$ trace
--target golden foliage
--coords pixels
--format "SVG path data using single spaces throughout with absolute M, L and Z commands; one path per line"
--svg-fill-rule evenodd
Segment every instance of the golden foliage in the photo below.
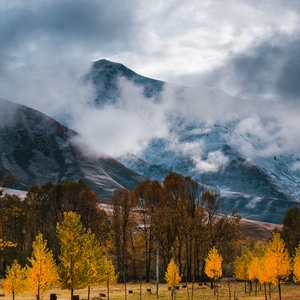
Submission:
M 293 275 L 293 280 L 296 282 L 300 282 L 300 243 L 299 243 L 297 248 L 296 249 L 295 255 L 293 259 Z
M 14 294 L 15 295 L 21 294 L 24 290 L 25 286 L 24 287 L 25 274 L 24 270 L 21 267 L 17 262 L 15 259 L 12 265 L 13 266 L 8 267 L 6 273 L 6 277 L 3 281 L 3 289 L 5 293 L 12 293 L 14 298 Z
M 266 247 L 264 258 L 265 272 L 264 271 L 265 277 L 265 282 L 270 282 L 274 284 L 279 284 L 281 280 L 286 280 L 291 272 L 291 261 L 288 252 L 285 248 L 285 244 L 278 233 L 274 233 L 272 240 L 269 241 Z
M 10 241 L 6 241 L 0 238 L 0 250 L 3 250 L 8 247 L 16 247 L 17 245 L 17 244 Z
M 209 278 L 214 279 L 220 278 L 222 275 L 222 262 L 223 258 L 222 257 L 218 252 L 218 251 L 214 246 L 209 252 L 207 258 L 205 258 L 205 273 Z
M 102 274 L 100 282 L 103 283 L 114 283 L 116 282 L 118 278 L 118 274 L 115 273 L 115 269 L 113 264 L 112 261 L 106 258 L 104 258 L 103 263 L 102 270 Z
M 234 266 L 234 272 L 236 279 L 243 280 L 249 280 L 249 270 L 250 264 L 253 258 L 253 254 L 251 252 L 250 248 L 246 246 L 245 245 L 242 249 L 242 252 L 240 257 L 236 259 Z
M 57 234 L 59 239 L 60 245 L 60 253 L 59 258 L 60 262 L 59 267 L 59 271 L 60 279 L 62 287 L 70 290 L 84 288 L 86 285 L 86 272 L 85 261 L 84 259 L 86 254 L 85 251 L 85 247 L 86 243 L 85 236 L 86 231 L 83 226 L 80 220 L 80 215 L 73 212 L 64 212 L 64 219 L 61 223 L 57 224 Z
M 43 236 L 40 232 L 33 243 L 33 250 L 32 257 L 28 259 L 31 264 L 26 266 L 26 279 L 28 290 L 36 295 L 37 295 L 38 300 L 40 295 L 45 293 L 46 291 L 50 290 L 52 284 L 56 282 L 58 278 L 56 265 L 51 251 L 46 246 L 48 241 L 43 240 Z
M 168 265 L 167 270 L 165 274 L 165 279 L 168 285 L 169 286 L 173 288 L 178 284 L 180 283 L 181 277 L 179 274 L 179 270 L 177 265 L 174 260 L 175 259 L 171 259 Z

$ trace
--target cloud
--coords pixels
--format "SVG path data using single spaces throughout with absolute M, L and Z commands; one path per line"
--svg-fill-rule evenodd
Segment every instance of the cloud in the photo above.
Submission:
M 58 63 L 46 66 L 42 65 L 29 66 L 17 68 L 0 72 L 1 79 L 0 84 L 1 97 L 8 100 L 31 107 L 57 119 L 67 125 L 71 124 L 73 121 L 70 117 L 77 115 L 90 99 L 95 99 L 95 89 L 91 84 L 84 81 L 83 78 L 91 67 L 91 64 L 69 64 Z M 64 118 L 68 115 L 69 119 Z
M 168 125 L 166 121 L 166 112 L 163 107 L 157 102 L 145 97 L 142 88 L 137 86 L 123 78 L 118 78 L 118 85 L 121 91 L 120 99 L 117 104 L 109 104 L 97 109 L 94 105 L 84 107 L 84 109 L 78 110 L 78 114 L 73 120 L 73 128 L 81 134 L 79 142 L 89 146 L 88 152 L 92 154 L 102 154 L 116 157 L 128 153 L 139 154 L 146 146 L 151 139 L 168 136 Z
M 83 2 L 79 0 L 62 0 L 58 1 L 48 0 L 42 1 L 13 1 L 11 5 L 6 1 L 0 7 L 0 24 L 1 28 L 0 39 L 0 55 L 1 61 L 5 61 L 7 65 L 22 65 L 30 63 L 37 63 L 46 64 L 50 61 L 59 60 L 69 60 L 80 59 L 85 61 L 91 59 L 91 56 L 98 54 L 112 54 L 120 50 L 125 44 L 130 48 L 130 37 L 133 32 L 135 27 L 133 24 L 136 19 L 132 7 L 131 1 L 126 0 L 121 2 L 116 0 L 109 1 L 95 0 L 87 0 Z
M 219 171 L 220 168 L 224 166 L 229 162 L 229 158 L 223 154 L 220 150 L 216 150 L 218 151 L 213 151 L 208 153 L 207 158 L 202 160 L 196 157 L 194 157 L 195 167 L 196 170 L 202 172 L 215 172 Z
M 84 62 L 104 58 L 121 62 L 138 72 L 147 76 L 181 84 L 192 85 L 197 82 L 196 78 L 200 75 L 223 65 L 232 57 L 246 52 L 255 45 L 266 42 L 275 35 L 297 36 L 299 32 L 299 6 L 296 1 L 255 1 L 245 0 L 222 2 L 211 0 L 206 1 L 190 0 L 185 1 L 167 0 L 161 3 L 156 3 L 151 0 L 132 1 L 128 0 L 114 0 L 110 1 L 100 0 L 62 0 L 58 1 L 52 0 L 37 1 L 3 0 L 0 5 L 0 68 L 30 64 L 50 64 L 54 61 Z
M 168 136 L 174 115 L 204 124 L 231 124 L 235 131 L 231 138 L 242 151 L 246 145 L 238 138 L 250 131 L 249 140 L 254 143 L 265 141 L 263 155 L 299 148 L 297 129 L 300 125 L 298 120 L 299 84 L 300 65 L 298 55 L 300 49 L 299 31 L 300 7 L 297 1 L 275 0 L 271 2 L 254 0 L 229 1 L 168 0 L 161 2 L 150 0 L 133 1 L 129 0 L 84 0 L 46 0 L 42 1 L 2 0 L 0 6 L 0 97 L 27 105 L 59 119 L 66 114 L 73 117 L 65 122 L 82 133 L 94 150 L 117 155 L 129 151 L 140 151 L 151 138 Z M 167 84 L 159 103 L 144 98 L 139 88 L 121 79 L 119 84 L 122 89 L 122 100 L 117 107 L 106 106 L 101 110 L 94 110 L 90 105 L 96 97 L 94 87 L 82 80 L 89 68 L 91 61 L 100 57 L 121 62 L 140 74 L 181 84 L 196 85 L 189 90 Z M 220 162 L 224 161 L 214 151 L 211 157 Z M 201 150 L 199 145 L 193 145 L 195 153 Z M 189 149 L 191 145 L 183 144 L 183 148 Z M 205 89 L 204 85 L 219 89 Z M 220 90 L 235 96 L 231 97 Z
M 233 95 L 254 100 L 271 100 L 294 101 L 299 102 L 300 96 L 300 89 L 299 85 L 300 73 L 300 62 L 298 55 L 300 48 L 300 40 L 294 40 L 286 36 L 275 37 L 261 44 L 247 50 L 245 53 L 236 55 L 230 58 L 226 65 L 215 69 L 201 78 L 200 82 L 206 85 L 222 89 Z

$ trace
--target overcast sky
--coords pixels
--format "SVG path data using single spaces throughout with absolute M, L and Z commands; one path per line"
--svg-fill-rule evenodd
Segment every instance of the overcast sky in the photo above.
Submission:
M 74 108 L 74 104 L 93 97 L 93 90 L 78 84 L 78 78 L 88 70 L 91 62 L 103 58 L 121 63 L 142 75 L 182 85 L 216 87 L 232 95 L 251 100 L 278 101 L 293 106 L 299 102 L 300 90 L 300 0 L 294 0 L 110 0 L 0 0 L 0 97 L 28 105 L 54 115 L 58 110 Z M 284 129 L 287 131 L 298 126 L 296 110 L 291 118 L 284 114 L 279 121 L 290 124 Z M 137 119 L 135 124 L 127 128 L 132 133 L 137 123 L 142 120 Z M 294 141 L 298 134 L 296 131 L 290 141 Z M 149 107 L 142 107 L 143 111 L 150 111 Z M 147 118 L 152 119 L 153 114 L 148 114 Z M 108 123 L 107 128 L 112 128 L 113 124 Z M 90 112 L 84 116 L 90 119 Z M 138 136 L 144 135 L 142 129 Z
M 193 86 L 201 82 L 213 86 L 217 85 L 232 93 L 240 93 L 246 96 L 253 93 L 266 97 L 286 94 L 290 97 L 294 97 L 300 92 L 299 77 L 300 61 L 298 54 L 300 49 L 299 34 L 300 1 L 296 0 L 185 0 L 166 0 L 162 1 L 146 0 L 32 0 L 0 0 L 0 67 L 13 67 L 31 64 L 50 64 L 70 61 L 82 63 L 104 58 L 122 63 L 141 74 L 166 81 Z

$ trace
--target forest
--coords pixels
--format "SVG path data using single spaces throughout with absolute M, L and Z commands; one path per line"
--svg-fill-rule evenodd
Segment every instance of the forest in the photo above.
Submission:
M 296 281 L 300 280 L 300 251 L 298 246 L 300 239 L 299 227 L 300 223 L 300 213 L 297 207 L 290 208 L 283 217 L 283 229 L 279 232 L 275 232 L 271 241 L 256 241 L 243 237 L 240 225 L 241 218 L 235 210 L 229 215 L 224 213 L 221 198 L 217 189 L 198 185 L 191 178 L 172 173 L 166 176 L 162 184 L 155 180 L 146 180 L 132 190 L 121 189 L 115 190 L 111 197 L 105 200 L 106 204 L 101 203 L 101 199 L 82 181 L 67 181 L 62 184 L 47 183 L 42 186 L 31 186 L 24 199 L 5 193 L 6 180 L 3 181 L 0 198 L 0 243 L 1 273 L 6 276 L 13 266 L 20 270 L 36 259 L 37 245 L 42 245 L 45 252 L 51 251 L 54 265 L 60 266 L 60 278 L 61 282 L 69 276 L 70 270 L 74 273 L 76 262 L 84 259 L 84 269 L 75 273 L 86 286 L 96 282 L 83 276 L 98 264 L 102 269 L 101 281 L 108 281 L 102 276 L 113 269 L 111 277 L 119 282 L 156 280 L 157 265 L 159 269 L 159 280 L 163 283 L 170 261 L 175 262 L 182 281 L 189 282 L 202 282 L 209 279 L 214 280 L 218 277 L 232 277 L 249 282 L 274 283 L 280 287 L 280 282 L 289 279 Z M 221 272 L 207 270 L 208 260 L 214 257 L 221 258 L 222 263 Z M 262 264 L 278 266 L 282 264 L 276 274 L 261 273 Z M 71 289 L 79 285 L 72 274 L 72 287 L 65 282 L 64 286 Z M 265 261 L 270 256 L 273 260 Z M 68 266 L 68 271 L 62 268 Z

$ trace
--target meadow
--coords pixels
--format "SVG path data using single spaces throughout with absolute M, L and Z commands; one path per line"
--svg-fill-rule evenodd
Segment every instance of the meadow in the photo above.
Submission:
M 251 295 L 245 293 L 245 286 L 243 282 L 236 282 L 232 281 L 230 284 L 230 294 L 229 291 L 228 280 L 224 279 L 218 284 L 217 290 L 218 292 L 216 296 L 210 287 L 210 285 L 202 285 L 194 284 L 194 289 L 192 288 L 192 284 L 180 284 L 178 290 L 176 290 L 176 300 L 183 300 L 203 299 L 208 300 L 223 299 L 238 300 L 265 300 L 264 291 L 263 287 L 259 288 L 256 296 L 253 289 Z M 131 300 L 138 300 L 142 299 L 146 300 L 155 299 L 171 299 L 171 294 L 166 284 L 160 284 L 158 291 L 158 298 L 156 294 L 156 285 L 154 281 L 153 283 L 128 283 L 126 286 L 126 295 L 124 284 L 112 284 L 110 287 L 110 300 L 126 299 Z M 290 283 L 282 284 L 282 300 L 296 300 L 300 299 L 300 285 Z M 101 300 L 108 299 L 107 294 L 106 286 L 102 285 L 91 287 L 90 296 L 90 300 Z M 53 289 L 43 295 L 42 300 L 50 300 L 50 294 L 56 294 L 58 300 L 70 300 L 70 290 Z M 35 296 L 25 291 L 23 294 L 15 296 L 15 300 L 35 300 Z M 83 300 L 87 299 L 87 289 L 80 290 L 75 290 L 73 295 L 79 295 L 79 299 Z M 271 299 L 274 300 L 279 299 L 277 286 L 271 285 Z M 13 296 L 8 294 L 0 298 L 4 300 L 11 300 Z M 102 296 L 100 298 L 100 294 L 105 294 L 106 297 Z

